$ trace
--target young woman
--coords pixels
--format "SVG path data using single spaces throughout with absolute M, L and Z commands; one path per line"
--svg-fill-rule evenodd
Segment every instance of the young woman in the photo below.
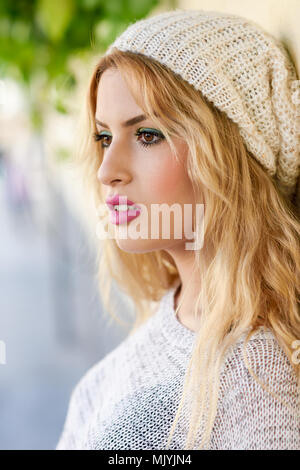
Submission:
M 92 75 L 88 91 L 86 136 L 79 154 L 85 177 L 99 207 L 108 204 L 109 226 L 116 230 L 116 237 L 99 238 L 99 286 L 108 310 L 112 301 L 110 285 L 113 279 L 132 300 L 136 311 L 136 322 L 128 337 L 85 374 L 73 390 L 63 431 L 56 449 L 300 449 L 300 403 L 299 220 L 299 102 L 296 72 L 283 46 L 254 23 L 234 15 L 196 10 L 174 10 L 131 24 L 100 59 Z M 167 236 L 159 228 L 157 237 L 151 236 L 158 227 L 152 210 L 162 206 L 162 220 L 167 221 L 169 208 L 175 207 Z M 128 228 L 125 238 L 115 229 Z M 136 237 L 147 228 L 148 236 Z

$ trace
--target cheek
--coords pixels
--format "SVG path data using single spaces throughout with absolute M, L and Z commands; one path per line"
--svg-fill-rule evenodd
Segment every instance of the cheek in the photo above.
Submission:
M 147 181 L 147 186 L 151 188 L 151 193 L 155 196 L 156 200 L 163 201 L 172 200 L 175 195 L 182 190 L 182 183 L 184 179 L 184 168 L 182 163 L 177 163 L 172 155 L 165 155 L 156 161 L 152 161 L 152 165 L 143 169 L 144 175 L 144 181 Z

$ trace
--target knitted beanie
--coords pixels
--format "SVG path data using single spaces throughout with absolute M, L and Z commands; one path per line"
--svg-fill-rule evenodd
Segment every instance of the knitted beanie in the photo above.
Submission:
M 300 207 L 300 82 L 297 78 L 296 71 L 286 50 L 280 42 L 252 21 L 236 15 L 213 11 L 176 9 L 132 23 L 127 28 L 108 48 L 105 55 L 110 54 L 114 47 L 122 51 L 129 51 L 142 54 L 155 60 L 166 66 L 200 91 L 217 108 L 226 113 L 228 117 L 238 125 L 240 133 L 248 149 L 274 179 L 282 193 Z

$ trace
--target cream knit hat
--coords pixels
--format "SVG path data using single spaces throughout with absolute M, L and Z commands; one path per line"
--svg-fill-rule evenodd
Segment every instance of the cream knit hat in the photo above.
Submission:
M 213 11 L 175 9 L 152 17 L 131 23 L 127 28 L 108 48 L 105 55 L 111 53 L 114 47 L 122 51 L 129 51 L 140 53 L 161 63 L 179 75 L 198 90 L 220 110 L 226 113 L 238 126 L 247 148 L 263 166 L 270 176 L 274 177 L 280 190 L 300 207 L 300 82 L 288 54 L 281 43 L 255 23 L 240 16 Z

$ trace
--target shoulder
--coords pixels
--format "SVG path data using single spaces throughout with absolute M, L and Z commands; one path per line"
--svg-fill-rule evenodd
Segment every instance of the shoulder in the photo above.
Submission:
M 149 319 L 135 330 L 133 334 L 129 333 L 116 347 L 109 352 L 101 359 L 87 370 L 77 383 L 73 390 L 72 394 L 77 396 L 81 394 L 86 390 L 102 390 L 114 380 L 115 382 L 116 374 L 120 375 L 125 374 L 127 370 L 134 366 L 135 363 L 138 359 L 137 351 L 143 353 L 146 348 L 151 346 L 151 338 L 149 335 L 150 324 L 152 320 Z
M 293 449 L 300 448 L 300 430 L 299 426 L 300 410 L 300 404 L 299 381 L 296 373 L 285 352 L 271 331 L 260 329 L 244 346 L 244 338 L 239 341 L 228 351 L 223 366 L 220 378 L 220 406 L 217 421 L 218 428 L 223 430 L 224 439 L 231 442 L 231 448 L 244 449 Z M 257 380 L 248 369 L 244 355 L 255 375 Z
M 97 389 L 99 384 L 103 384 L 113 367 L 117 356 L 121 347 L 123 343 L 121 343 L 115 348 L 109 352 L 101 359 L 91 366 L 81 377 L 78 381 L 73 389 L 72 394 L 73 396 L 77 396 L 81 394 L 85 390 L 93 389 Z
M 246 334 L 242 335 L 238 341 L 234 345 L 230 347 L 226 354 L 222 370 L 224 375 L 233 379 L 244 378 L 250 378 L 251 374 L 249 375 L 246 363 L 248 360 L 248 363 L 255 373 L 259 373 L 263 379 L 271 379 L 275 380 L 281 374 L 285 375 L 291 379 L 296 379 L 296 375 L 293 367 L 286 353 L 271 330 L 270 329 L 264 330 L 261 326 L 254 334 L 246 344 L 245 340 Z

